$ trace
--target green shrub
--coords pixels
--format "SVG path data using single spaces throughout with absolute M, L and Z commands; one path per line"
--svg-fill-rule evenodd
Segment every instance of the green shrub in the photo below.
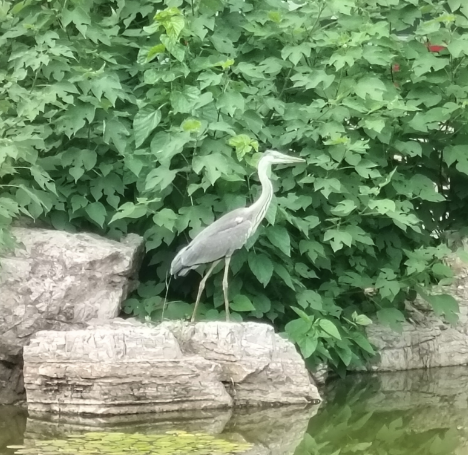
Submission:
M 57 229 L 94 231 L 116 239 L 131 231 L 145 236 L 147 255 L 138 293 L 126 302 L 125 312 L 156 320 L 160 318 L 165 294 L 168 267 L 176 251 L 207 224 L 226 211 L 251 202 L 259 193 L 254 164 L 266 146 L 306 157 L 308 164 L 278 170 L 273 178 L 277 196 L 255 238 L 233 257 L 230 289 L 234 318 L 272 321 L 297 342 L 304 356 L 314 362 L 325 359 L 340 370 L 374 353 L 361 328 L 370 322 L 365 313 L 395 327 L 404 319 L 404 301 L 432 283 L 450 281 L 452 273 L 442 260 L 449 250 L 440 240 L 440 232 L 464 227 L 468 166 L 466 117 L 468 8 L 459 1 L 375 0 L 289 1 L 273 0 L 177 0 L 155 1 L 26 0 L 0 3 L 0 189 L 0 246 L 9 244 L 6 228 L 19 213 L 46 220 Z M 171 282 L 166 316 L 180 318 L 189 314 L 199 280 L 195 273 L 183 281 Z M 220 272 L 208 284 L 202 317 L 223 318 Z M 427 297 L 437 312 L 454 321 L 458 304 L 449 296 Z M 446 47 L 433 53 L 425 41 Z

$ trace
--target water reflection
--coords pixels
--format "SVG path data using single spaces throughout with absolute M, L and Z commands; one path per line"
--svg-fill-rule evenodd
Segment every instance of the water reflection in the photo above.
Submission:
M 6 444 L 23 444 L 23 431 L 25 445 L 30 446 L 36 441 L 59 439 L 92 431 L 153 435 L 173 431 L 201 432 L 241 443 L 245 442 L 253 445 L 248 455 L 342 455 L 346 454 L 411 455 L 461 455 L 468 452 L 468 368 L 446 368 L 437 370 L 371 375 L 354 375 L 330 384 L 324 393 L 328 400 L 319 407 L 286 407 L 258 410 L 212 411 L 136 416 L 98 418 L 31 415 L 27 420 L 20 410 L 13 408 L 0 408 L 0 454 L 13 454 L 5 449 Z
M 468 450 L 467 438 L 468 434 L 468 367 L 457 367 L 432 370 L 417 370 L 409 372 L 389 373 L 380 373 L 376 375 L 356 375 L 330 385 L 327 391 L 328 402 L 310 422 L 306 436 L 296 451 L 295 455 L 317 454 L 319 450 L 321 455 L 357 453 L 387 455 L 409 455 L 416 454 L 433 455 L 466 454 Z
M 106 417 L 96 418 L 75 416 L 71 417 L 52 415 L 33 415 L 29 416 L 24 437 L 24 446 L 31 448 L 40 440 L 49 440 L 66 439 L 68 435 L 78 435 L 96 431 L 114 432 L 143 435 L 162 435 L 168 432 L 181 431 L 190 434 L 200 433 L 220 436 L 225 440 L 241 444 L 247 443 L 253 447 L 244 453 L 251 455 L 292 455 L 295 449 L 301 442 L 311 418 L 318 410 L 318 406 L 310 406 L 304 407 L 286 407 L 252 410 L 238 410 L 234 412 L 227 410 L 154 414 L 144 416 Z M 95 453 L 108 453 L 98 449 Z M 168 446 L 166 454 L 172 454 Z M 212 452 L 207 450 L 207 455 Z M 55 453 L 53 449 L 49 453 Z

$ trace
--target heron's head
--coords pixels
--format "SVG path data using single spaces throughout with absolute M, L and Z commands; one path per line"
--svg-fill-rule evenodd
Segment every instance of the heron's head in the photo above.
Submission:
M 272 164 L 287 164 L 304 163 L 305 161 L 304 159 L 297 157 L 289 156 L 285 154 L 279 152 L 275 150 L 268 149 L 264 153 L 261 159 L 266 161 Z

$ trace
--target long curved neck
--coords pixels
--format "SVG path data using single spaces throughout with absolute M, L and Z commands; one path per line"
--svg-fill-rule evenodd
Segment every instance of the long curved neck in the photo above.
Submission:
M 271 168 L 271 164 L 269 160 L 261 159 L 258 165 L 258 174 L 262 189 L 260 197 L 249 207 L 252 212 L 252 219 L 253 225 L 251 229 L 251 234 L 255 231 L 265 216 L 273 196 L 273 187 L 268 175 Z

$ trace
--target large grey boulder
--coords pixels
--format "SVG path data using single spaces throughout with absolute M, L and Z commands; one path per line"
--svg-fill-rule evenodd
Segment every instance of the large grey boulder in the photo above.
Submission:
M 68 330 L 94 318 L 111 319 L 118 315 L 121 303 L 126 297 L 134 282 L 134 278 L 139 267 L 140 252 L 143 242 L 141 237 L 131 234 L 121 242 L 106 239 L 96 235 L 83 233 L 75 234 L 53 230 L 17 227 L 12 230 L 19 244 L 18 248 L 0 259 L 0 363 L 5 364 L 17 364 L 21 362 L 22 347 L 28 343 L 32 335 L 41 330 Z M 10 402 L 21 397 L 13 395 L 8 399 L 0 402 Z
M 231 407 L 232 401 L 219 379 L 221 370 L 219 365 L 199 357 L 183 355 L 175 338 L 168 329 L 146 327 L 142 325 L 115 321 L 114 323 L 85 330 L 76 330 L 64 332 L 50 331 L 39 332 L 24 349 L 24 376 L 28 407 L 31 412 L 46 412 L 100 414 L 126 414 L 225 407 Z
M 64 332 L 50 331 L 39 332 L 24 349 L 24 377 L 29 411 L 34 412 L 47 412 L 101 414 L 123 414 L 247 406 L 293 404 L 305 404 L 321 399 L 317 389 L 311 381 L 303 361 L 292 344 L 275 334 L 269 325 L 254 323 L 203 322 L 195 324 L 180 322 L 164 323 L 158 326 L 151 326 L 134 321 L 115 320 L 109 325 L 91 325 L 87 330 L 76 330 Z
M 303 360 L 292 343 L 275 333 L 272 326 L 255 322 L 237 323 L 205 322 L 194 324 L 180 321 L 163 322 L 162 327 L 167 327 L 177 338 L 184 352 L 194 354 L 219 364 L 222 369 L 222 381 L 231 387 L 234 400 L 237 406 L 251 406 L 267 404 L 299 404 L 321 399 L 318 391 L 306 369 Z

